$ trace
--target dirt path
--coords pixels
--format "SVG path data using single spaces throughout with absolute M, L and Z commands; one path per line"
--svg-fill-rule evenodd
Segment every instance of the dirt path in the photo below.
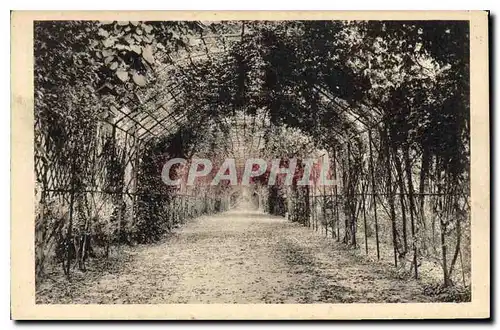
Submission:
M 278 217 L 274 217 L 258 212 L 232 211 L 217 215 L 200 218 L 186 225 L 161 244 L 139 246 L 125 251 L 130 258 L 120 266 L 95 278 L 85 277 L 80 281 L 52 283 L 52 288 L 63 286 L 64 290 L 53 290 L 46 288 L 37 294 L 37 302 L 42 303 L 265 303 L 362 302 L 425 302 L 431 299 L 422 295 L 420 283 L 410 280 L 397 279 L 389 266 L 363 259 L 359 252 L 343 250 L 341 246 L 311 230 Z

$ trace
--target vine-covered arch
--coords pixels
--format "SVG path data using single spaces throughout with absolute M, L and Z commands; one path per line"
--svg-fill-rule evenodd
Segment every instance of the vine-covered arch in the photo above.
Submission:
M 155 241 L 190 217 L 225 210 L 230 204 L 230 188 L 224 185 L 172 188 L 161 182 L 162 165 L 170 158 L 235 158 L 240 169 L 247 158 L 274 157 L 286 161 L 293 157 L 303 159 L 315 155 L 329 162 L 335 186 L 269 187 L 263 182 L 259 186 L 266 210 L 323 231 L 352 247 L 360 246 L 358 230 L 363 232 L 366 254 L 372 243 L 379 259 L 382 244 L 390 244 L 395 265 L 409 267 L 417 278 L 422 258 L 440 259 L 445 285 L 453 283 L 458 256 L 462 256 L 468 221 L 469 172 L 468 27 L 464 22 L 445 22 L 430 26 L 429 22 L 251 21 L 199 22 L 37 22 L 35 26 L 35 160 L 38 189 L 37 232 L 37 272 L 41 274 L 47 256 L 54 255 L 64 261 L 65 273 L 70 274 L 70 262 L 78 257 L 82 268 L 92 240 L 95 246 Z

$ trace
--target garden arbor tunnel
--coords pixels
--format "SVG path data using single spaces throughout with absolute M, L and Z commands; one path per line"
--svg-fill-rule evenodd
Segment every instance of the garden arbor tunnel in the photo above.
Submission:
M 246 160 L 254 158 L 270 158 L 311 157 L 327 147 L 333 157 L 343 157 L 345 153 L 361 153 L 359 137 L 381 124 L 382 114 L 376 108 L 368 115 L 364 104 L 352 105 L 332 92 L 349 88 L 346 84 L 366 83 L 344 73 L 339 74 L 339 80 L 327 82 L 334 85 L 327 88 L 318 82 L 303 87 L 304 82 L 293 78 L 279 76 L 279 68 L 265 63 L 269 55 L 258 49 L 263 45 L 273 42 L 272 37 L 245 27 L 245 22 L 234 25 L 236 33 L 204 35 L 202 30 L 199 37 L 190 38 L 190 48 L 179 50 L 174 54 L 158 51 L 155 55 L 158 62 L 168 62 L 151 73 L 152 86 L 146 86 L 135 91 L 124 104 L 118 104 L 110 106 L 110 116 L 105 121 L 141 144 L 152 146 L 151 157 L 167 161 L 169 157 L 207 157 L 216 164 L 226 158 L 235 158 L 238 175 L 242 173 Z M 199 187 L 198 191 L 182 192 L 178 189 L 172 196 L 216 196 L 218 203 L 227 203 L 228 194 L 223 188 L 207 190 Z M 266 102 L 279 86 L 269 86 L 274 80 L 287 79 L 283 85 L 298 91 L 298 95 L 285 91 L 280 100 Z M 326 117 L 330 120 L 328 142 L 315 140 L 315 130 Z M 275 205 L 281 194 L 274 192 L 267 204 Z M 268 210 L 273 213 L 284 214 L 284 206 L 277 210 Z M 302 221 L 309 221 L 307 212 L 300 216 Z M 285 135 L 294 133 L 296 137 L 282 140 Z M 158 180 L 160 176 L 158 172 L 153 172 L 152 178 Z M 298 107 L 299 116 L 290 107 Z M 200 86 L 199 82 L 206 82 L 205 86 Z M 310 112 L 319 108 L 318 113 Z M 214 71 L 219 73 L 214 79 Z M 340 72 L 345 68 L 334 69 Z M 280 53 L 286 49 L 277 49 Z M 323 113 L 323 118 L 317 115 Z
M 252 189 L 258 190 L 259 204 L 266 211 L 316 229 L 323 228 L 326 233 L 350 246 L 376 250 L 379 259 L 381 245 L 390 244 L 395 265 L 408 257 L 418 277 L 418 259 L 429 251 L 440 254 L 428 246 L 439 240 L 453 252 L 442 251 L 445 282 L 450 282 L 457 252 L 461 247 L 462 227 L 468 220 L 461 215 L 468 206 L 467 170 L 456 155 L 468 156 L 463 133 L 468 127 L 468 96 L 459 93 L 469 82 L 457 73 L 467 70 L 468 50 L 455 46 L 457 35 L 467 38 L 463 25 L 450 23 L 431 31 L 455 47 L 455 55 L 444 60 L 423 22 L 408 23 L 403 34 L 394 33 L 396 24 L 311 21 L 307 22 L 284 22 L 116 22 L 82 23 L 89 38 L 96 80 L 88 92 L 91 96 L 69 108 L 79 108 L 70 114 L 51 108 L 42 95 L 36 95 L 35 105 L 36 119 L 35 150 L 39 211 L 36 225 L 45 228 L 47 219 L 58 219 L 51 230 L 37 237 L 37 271 L 42 271 L 51 241 L 84 240 L 105 241 L 109 244 L 155 241 L 190 217 L 227 210 L 239 188 L 226 185 L 167 186 L 161 179 L 162 166 L 171 158 L 206 158 L 219 165 L 227 158 L 235 158 L 238 174 L 242 172 L 247 159 L 255 158 L 288 160 L 312 158 L 328 160 L 329 170 L 336 183 L 332 186 L 318 185 L 281 187 L 255 182 Z M 451 123 L 441 136 L 435 131 L 440 118 L 432 118 L 434 107 Z M 52 46 L 35 43 L 35 52 L 43 53 Z M 46 27 L 41 23 L 35 29 L 35 37 L 44 35 Z M 410 44 L 427 50 L 420 53 L 403 47 Z M 418 71 L 419 79 L 409 80 L 404 76 L 414 71 Z M 445 224 L 439 219 L 453 215 L 457 221 Z M 443 91 L 451 88 L 458 92 L 448 98 Z M 65 88 L 80 90 L 83 86 L 76 83 Z M 439 233 L 430 229 L 436 222 L 441 227 Z M 428 184 L 431 174 L 438 184 Z M 438 145 L 429 148 L 431 139 Z M 90 69 L 84 65 L 85 77 Z M 454 73 L 446 72 L 451 65 Z

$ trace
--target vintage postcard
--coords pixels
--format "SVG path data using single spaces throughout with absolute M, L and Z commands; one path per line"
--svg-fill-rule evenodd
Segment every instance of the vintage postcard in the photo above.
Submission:
M 369 319 L 490 318 L 490 268 L 488 11 L 344 12 L 145 12 L 14 11 L 11 15 L 12 156 L 11 311 L 12 319 Z

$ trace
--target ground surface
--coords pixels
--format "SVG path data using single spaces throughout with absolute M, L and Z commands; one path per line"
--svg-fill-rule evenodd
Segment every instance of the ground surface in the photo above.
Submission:
M 278 217 L 274 217 L 255 211 L 235 210 L 221 214 L 198 218 L 185 225 L 163 242 L 153 245 L 146 245 L 128 248 L 120 253 L 121 257 L 101 272 L 90 271 L 85 274 L 75 274 L 76 279 L 69 283 L 62 278 L 55 278 L 40 286 L 37 293 L 37 303 L 245 303 L 306 303 L 323 302 L 328 303 L 351 302 L 426 302 L 432 299 L 422 294 L 422 285 L 413 280 L 398 278 L 389 265 L 366 260 L 359 251 L 351 251 L 311 230 Z

